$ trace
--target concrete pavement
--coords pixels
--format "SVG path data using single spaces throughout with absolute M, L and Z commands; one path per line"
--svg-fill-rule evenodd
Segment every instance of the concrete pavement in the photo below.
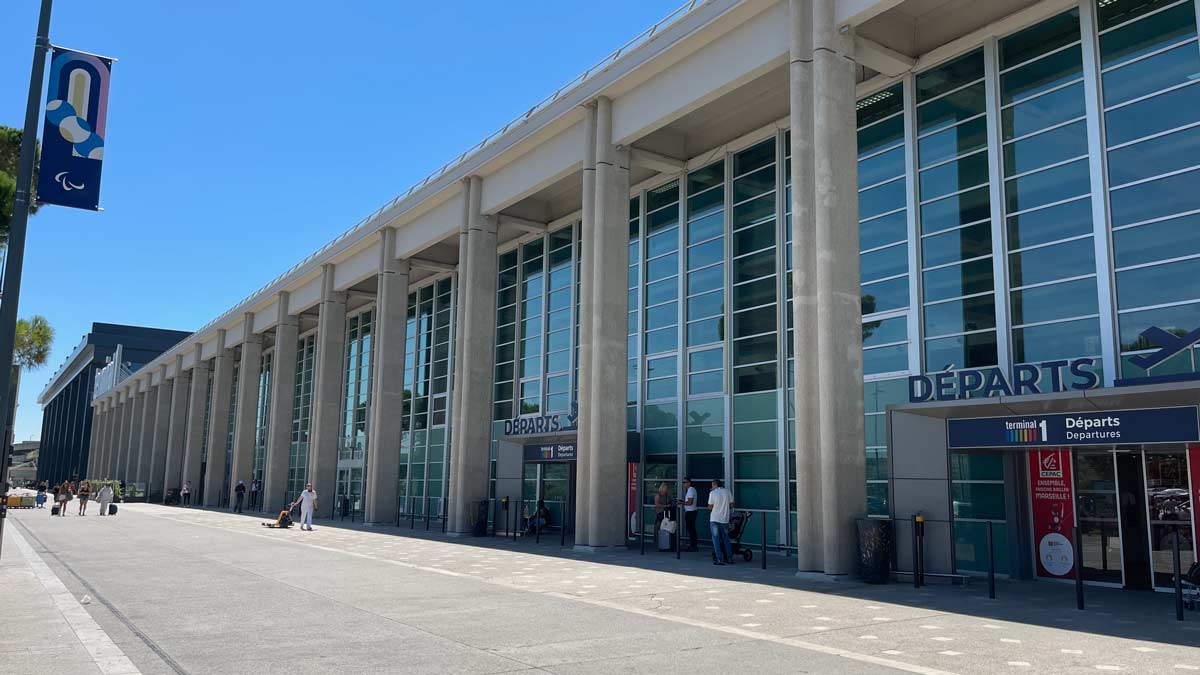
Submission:
M 129 503 L 116 518 L 50 518 L 41 512 L 10 512 L 0 579 L 24 579 L 0 585 L 0 603 L 22 628 L 0 642 L 0 673 L 42 672 L 14 664 L 54 664 L 43 672 L 87 672 L 89 652 L 56 617 L 46 592 L 29 579 L 29 563 L 10 537 L 17 530 L 76 599 L 91 594 L 92 603 L 81 606 L 137 669 L 145 673 L 497 673 L 501 672 L 640 673 L 811 672 L 815 673 L 1200 672 L 1200 615 L 1174 622 L 1170 596 L 1089 589 L 1089 610 L 1076 611 L 1071 587 L 1052 584 L 1003 584 L 998 601 L 988 601 L 983 587 L 867 586 L 851 582 L 825 583 L 796 579 L 790 559 L 773 559 L 765 572 L 755 564 L 713 568 L 703 553 L 678 562 L 671 555 L 620 550 L 590 555 L 560 550 L 556 544 L 480 539 L 452 539 L 407 528 L 318 525 L 315 532 L 266 530 L 261 517 Z

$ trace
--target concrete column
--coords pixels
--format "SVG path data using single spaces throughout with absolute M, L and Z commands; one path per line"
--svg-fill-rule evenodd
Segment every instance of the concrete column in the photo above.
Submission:
M 81 463 L 80 470 L 81 476 L 87 477 L 91 475 L 89 472 L 95 464 L 98 445 L 99 433 L 99 427 L 102 417 L 99 406 L 95 405 L 89 405 L 89 412 L 91 419 L 89 438 L 87 453 L 84 459 Z
M 597 101 L 595 218 L 592 239 L 593 261 L 589 390 L 587 463 L 589 524 L 585 546 L 595 547 L 624 545 L 626 526 L 626 452 L 627 436 L 625 425 L 626 366 L 628 355 L 626 318 L 628 311 L 627 281 L 617 273 L 628 268 L 628 234 L 629 152 L 612 143 L 612 108 L 610 99 L 601 96 Z
M 497 275 L 496 219 L 481 213 L 482 180 L 473 175 L 470 181 L 469 208 L 468 257 L 464 265 L 460 260 L 460 272 L 466 276 L 463 280 L 465 304 L 462 323 L 463 347 L 457 366 L 461 371 L 460 426 L 451 455 L 450 469 L 448 530 L 457 533 L 469 532 L 472 525 L 471 518 L 478 503 L 487 498 L 492 417 L 491 413 L 495 355 L 494 341 L 495 335 Z
M 267 445 L 265 458 L 263 494 L 264 510 L 271 514 L 283 508 L 287 497 L 287 486 L 292 438 L 292 428 L 294 415 L 296 368 L 299 328 L 299 318 L 289 314 L 290 295 L 286 292 L 280 292 L 278 302 L 278 316 L 275 333 Z
M 463 178 L 462 183 L 462 209 L 459 228 L 458 265 L 455 283 L 455 300 L 453 312 L 454 328 L 454 342 L 451 362 L 453 369 L 450 395 L 449 456 L 445 465 L 452 467 L 458 442 L 458 437 L 461 427 L 462 370 L 461 365 L 464 352 L 464 342 L 467 329 L 465 316 L 466 298 L 465 292 L 467 275 L 466 264 L 469 248 L 469 227 L 471 208 L 471 178 Z M 452 468 L 447 475 L 447 494 L 453 489 Z M 447 504 L 447 518 L 450 505 Z
M 101 478 L 108 479 L 112 477 L 111 470 L 111 464 L 113 456 L 116 451 L 120 425 L 119 394 L 114 390 L 109 396 L 108 400 L 110 421 L 106 435 L 106 444 L 103 462 L 99 468 Z
M 191 377 L 189 372 L 182 370 L 182 356 L 176 355 L 174 377 L 171 385 L 172 389 L 169 428 L 163 487 L 164 500 L 168 491 L 182 486 L 182 469 L 188 414 L 188 401 Z
M 140 384 L 135 383 L 133 387 L 129 434 L 126 449 L 118 476 L 123 483 L 129 483 L 135 479 L 140 448 L 140 437 L 144 414 L 145 394 L 140 389 Z
M 594 257 L 596 178 L 596 140 L 597 110 L 594 102 L 586 107 L 584 161 L 582 173 L 582 206 L 580 232 L 580 321 L 578 363 L 579 382 L 577 399 L 578 411 L 587 411 L 592 399 L 591 380 L 591 368 L 592 314 L 595 277 Z M 588 507 L 590 500 L 590 477 L 591 461 L 576 461 L 576 493 L 571 507 L 575 512 L 575 541 L 581 544 L 589 540 L 591 513 Z M 589 433 L 591 424 L 591 414 L 580 414 L 577 423 L 577 457 L 588 457 L 590 445 Z
M 113 452 L 109 456 L 107 476 L 113 479 L 121 478 L 120 470 L 127 454 L 132 407 L 132 402 L 126 390 L 121 390 L 118 394 L 119 403 L 118 410 L 118 421 Z
M 327 264 L 323 266 L 322 292 L 314 369 L 314 395 L 308 473 L 318 495 L 319 508 L 315 515 L 331 518 L 334 512 L 336 469 L 342 408 L 342 391 L 344 372 L 346 321 L 346 293 L 336 291 L 334 283 L 335 266 Z
M 262 335 L 253 332 L 254 314 L 249 312 L 244 315 L 245 333 L 242 346 L 239 372 L 237 402 L 235 413 L 234 443 L 231 461 L 230 504 L 234 503 L 235 497 L 233 491 L 239 480 L 244 482 L 247 489 L 245 499 L 250 500 L 249 490 L 253 476 L 253 464 L 256 430 L 260 372 L 262 365 Z
M 396 230 L 385 227 L 381 232 L 381 252 L 374 333 L 372 396 L 369 412 L 369 446 L 366 459 L 365 518 L 367 522 L 393 522 L 397 515 L 397 487 L 399 476 L 400 442 L 403 425 L 402 414 L 404 399 L 404 374 L 409 264 L 407 260 L 397 260 L 394 256 Z
M 201 359 L 202 345 L 197 343 L 195 350 L 195 359 L 191 377 L 191 390 L 188 408 L 188 419 L 181 478 L 181 484 L 191 481 L 192 487 L 192 498 L 195 503 L 200 503 L 201 495 L 196 491 L 200 488 L 201 472 L 201 451 L 204 438 L 204 416 L 206 400 L 209 364 Z
M 225 441 L 229 424 L 233 371 L 233 350 L 225 348 L 225 330 L 218 330 L 218 353 L 214 360 L 212 399 L 210 405 L 207 450 L 207 458 L 205 470 L 203 504 L 212 507 L 219 506 L 223 489 L 226 464 Z
M 143 393 L 143 406 L 137 446 L 137 458 L 136 467 L 132 475 L 132 480 L 137 483 L 144 483 L 148 489 L 151 459 L 153 451 L 153 437 L 156 419 L 158 388 L 151 384 L 151 380 L 147 379 L 147 391 Z
M 147 479 L 147 500 L 155 499 L 160 500 L 165 494 L 165 475 L 171 426 L 172 394 L 173 382 L 166 379 L 166 366 L 161 366 L 160 371 L 160 381 L 156 388 L 153 436 L 149 461 L 149 471 Z
M 857 542 L 855 519 L 864 515 L 866 498 L 863 438 L 863 397 L 857 189 L 854 30 L 840 30 L 836 22 L 836 0 L 816 0 L 813 7 L 813 37 L 814 167 L 817 282 L 817 351 L 809 356 L 808 368 L 816 368 L 819 377 L 820 463 L 823 566 L 826 575 L 846 575 L 855 570 Z
M 790 107 L 792 192 L 793 264 L 792 280 L 795 366 L 795 434 L 797 449 L 797 561 L 799 571 L 818 571 L 823 569 L 821 502 L 819 411 L 819 371 L 806 355 L 817 354 L 817 254 L 814 212 L 814 168 L 812 0 L 790 0 Z

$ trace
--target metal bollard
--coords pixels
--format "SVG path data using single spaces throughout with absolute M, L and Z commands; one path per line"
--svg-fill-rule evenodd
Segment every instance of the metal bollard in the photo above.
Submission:
M 400 527 L 400 519 L 402 511 L 401 512 L 402 497 L 398 495 L 397 500 L 396 525 L 396 527 Z
M 1172 558 L 1174 575 L 1174 586 L 1176 617 L 1178 621 L 1184 621 L 1184 604 L 1182 586 L 1179 528 L 1176 524 L 1173 528 Z
M 445 504 L 443 499 L 442 503 L 440 516 L 441 518 L 441 522 L 442 534 L 446 533 L 447 529 L 447 516 Z
M 498 500 L 493 500 L 492 535 L 493 539 L 497 536 L 497 532 L 499 523 L 499 510 L 500 506 Z
M 415 510 L 413 500 L 411 497 L 409 501 L 410 519 L 410 530 L 415 528 Z
M 430 497 L 426 496 L 424 505 L 425 517 L 425 530 L 429 532 L 430 526 L 430 517 L 429 498 Z
M 766 511 L 760 513 L 760 520 L 762 537 L 761 538 L 761 549 L 760 553 L 761 561 L 761 569 L 766 571 L 767 565 L 766 555 L 767 551 L 767 530 Z
M 560 525 L 560 548 L 565 547 L 566 521 L 566 517 L 564 516 L 563 521 Z M 564 506 L 564 514 L 567 512 Z
M 995 572 L 993 538 L 993 524 L 990 520 L 986 522 L 986 543 L 988 551 L 988 582 L 989 598 L 994 600 L 996 597 Z
M 681 560 L 681 546 L 682 532 L 681 530 L 683 525 L 682 516 L 682 507 L 677 504 L 675 513 L 676 519 L 676 530 L 674 538 L 676 556 L 677 560 Z
M 1075 581 L 1077 609 L 1082 610 L 1085 608 L 1083 589 L 1083 583 L 1081 571 L 1080 538 L 1080 530 L 1078 526 L 1072 528 L 1073 566 Z
M 918 549 L 917 526 L 917 517 L 915 514 L 911 519 L 912 562 L 913 569 L 912 573 L 913 577 L 913 588 L 920 588 L 920 578 L 918 572 Z

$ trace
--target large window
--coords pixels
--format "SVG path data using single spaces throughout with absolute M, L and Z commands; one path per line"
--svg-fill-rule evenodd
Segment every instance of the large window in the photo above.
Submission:
M 235 358 L 232 364 L 232 373 L 231 392 L 225 443 L 225 468 L 223 478 L 223 486 L 218 505 L 223 506 L 228 505 L 231 489 L 232 459 L 234 442 L 240 368 L 240 360 Z
M 349 315 L 346 320 L 346 344 L 343 373 L 343 399 L 341 429 L 337 468 L 335 513 L 360 513 L 363 508 L 363 481 L 368 443 L 368 430 L 371 395 L 373 342 L 375 312 L 373 305 Z
M 1152 325 L 1180 335 L 1200 327 L 1200 205 L 1200 87 L 1200 52 L 1197 47 L 1196 15 L 1192 1 L 1122 0 L 1098 3 L 1099 46 L 1119 330 L 1120 372 L 1125 378 L 1197 371 L 1195 350 L 1186 350 L 1146 372 L 1129 359 L 1155 347 L 1139 335 Z
M 925 369 L 930 371 L 991 366 L 1000 363 L 997 344 L 989 185 L 989 162 L 983 50 L 977 50 L 915 77 L 919 210 L 924 311 L 923 322 Z M 860 215 L 867 216 L 875 211 L 860 194 Z
M 289 451 L 288 478 L 286 499 L 290 502 L 303 490 L 308 478 L 307 472 L 312 413 L 313 379 L 316 345 L 316 332 L 299 337 L 296 355 L 296 371 L 293 392 L 292 424 Z
M 453 283 L 448 276 L 409 294 L 406 347 L 404 420 L 400 452 L 401 458 L 399 494 L 402 498 L 401 512 L 442 516 L 447 458 L 447 415 L 451 373 L 450 355 L 453 338 L 451 326 Z
M 265 458 L 268 441 L 270 414 L 271 388 L 274 353 L 273 349 L 264 351 L 258 379 L 258 406 L 256 412 L 256 422 L 252 469 L 252 479 L 262 484 L 264 474 Z

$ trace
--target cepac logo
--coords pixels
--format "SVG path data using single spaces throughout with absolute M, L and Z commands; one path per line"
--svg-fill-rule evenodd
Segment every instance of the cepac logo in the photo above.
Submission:
M 1005 421 L 1006 441 L 1010 443 L 1043 443 L 1048 440 L 1046 420 L 1021 420 L 1019 421 Z
M 1060 457 L 1058 452 L 1049 452 L 1047 453 L 1041 453 L 1039 459 L 1039 478 L 1063 478 L 1063 472 Z

